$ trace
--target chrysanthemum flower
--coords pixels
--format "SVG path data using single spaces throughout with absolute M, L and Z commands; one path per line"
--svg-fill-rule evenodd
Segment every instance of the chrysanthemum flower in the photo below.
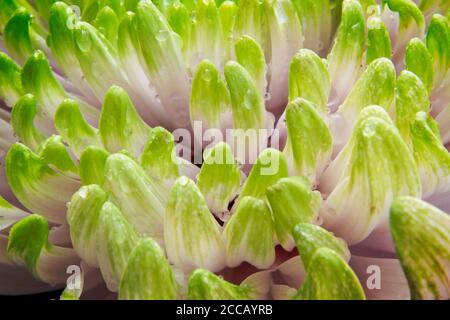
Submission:
M 206 0 L 143 1 L 133 0 L 82 0 L 52 1 L 0 0 L 0 147 L 2 169 L 0 183 L 0 294 L 22 294 L 64 289 L 61 299 L 98 298 L 144 299 L 448 299 L 450 295 L 450 216 L 450 157 L 446 147 L 450 142 L 450 53 L 449 0 L 247 0 L 234 1 Z

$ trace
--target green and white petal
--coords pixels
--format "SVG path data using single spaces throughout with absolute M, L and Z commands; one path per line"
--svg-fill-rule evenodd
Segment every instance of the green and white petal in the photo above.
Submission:
M 269 79 L 267 103 L 268 110 L 277 113 L 281 113 L 282 108 L 284 108 L 288 98 L 288 80 L 289 66 L 292 56 L 302 47 L 303 41 L 303 36 L 301 24 L 295 11 L 293 3 L 289 0 L 281 0 L 275 1 L 268 0 L 263 1 L 264 13 L 267 18 L 271 45 L 268 64 L 270 63 Z
M 221 22 L 218 8 L 217 8 L 215 0 L 203 0 L 197 2 L 195 16 L 195 21 L 192 25 L 192 32 L 190 41 L 190 45 L 192 46 L 191 58 L 188 65 L 193 68 L 203 59 L 209 59 L 218 66 L 224 62 L 224 47 Z
M 390 59 L 392 55 L 392 46 L 390 37 L 387 28 L 385 24 L 380 18 L 375 16 L 368 19 L 367 24 L 367 38 L 366 61 L 366 65 L 370 65 L 374 60 L 381 58 L 386 58 Z
M 139 31 L 139 38 L 146 69 L 158 94 L 160 99 L 164 106 L 173 126 L 177 128 L 185 128 L 190 126 L 188 104 L 189 106 L 189 83 L 187 71 L 184 65 L 180 44 L 179 37 L 176 33 L 172 31 L 168 23 L 162 13 L 158 10 L 156 6 L 149 1 L 141 1 L 137 7 L 137 26 Z
M 99 122 L 99 134 L 106 149 L 110 152 L 116 152 L 125 149 L 137 156 L 141 153 L 149 135 L 151 129 L 142 119 L 137 112 L 130 98 L 125 90 L 117 86 L 112 86 L 106 93 Z
M 260 91 L 261 96 L 265 96 L 267 83 L 266 76 L 266 63 L 263 51 L 261 47 L 255 40 L 248 36 L 244 35 L 237 40 L 235 44 L 235 53 L 237 62 L 243 66 L 251 75 Z
M 450 154 L 441 141 L 438 132 L 432 127 L 438 125 L 425 112 L 418 112 L 415 119 L 411 124 L 411 134 L 414 157 L 416 161 L 421 179 L 423 196 L 425 199 L 435 194 L 441 194 L 450 192 Z
M 101 101 L 103 100 L 109 88 L 113 85 L 117 85 L 125 88 L 129 88 L 127 78 L 121 66 L 116 49 L 111 44 L 95 27 L 86 22 L 77 22 L 73 29 L 73 36 L 75 44 L 74 50 L 85 79 L 89 84 L 97 99 Z
M 322 115 L 317 109 L 317 107 L 301 97 L 290 102 L 286 109 L 287 142 L 283 152 L 286 156 L 289 167 L 289 172 L 291 175 L 304 176 L 308 179 L 311 185 L 316 185 L 319 177 L 329 162 L 331 157 L 333 146 L 333 138 L 330 130 Z
M 44 141 L 46 137 L 44 133 L 37 128 L 34 123 L 35 119 L 38 115 L 38 110 L 37 103 L 35 97 L 31 94 L 26 94 L 19 99 L 14 106 L 11 113 L 11 120 L 10 120 L 12 128 L 19 141 L 21 142 L 33 150 L 36 150 L 40 144 Z
M 260 94 L 255 82 L 247 70 L 237 62 L 230 61 L 225 65 L 224 72 L 226 81 L 230 92 L 232 111 L 232 130 L 227 130 L 226 135 L 226 140 L 230 145 L 236 158 L 246 167 L 242 170 L 247 171 L 250 164 L 254 163 L 258 154 L 267 146 L 269 138 L 273 133 L 274 121 L 275 120 L 273 114 L 266 112 L 263 98 Z
M 17 198 L 26 208 L 35 213 L 40 214 L 47 218 L 51 221 L 60 223 L 65 221 L 66 204 L 72 195 L 79 187 L 78 181 L 64 174 L 54 170 L 40 157 L 34 153 L 28 148 L 22 144 L 16 143 L 10 149 L 6 157 L 6 174 L 9 185 L 14 194 Z
M 210 210 L 220 219 L 224 218 L 223 214 L 227 212 L 229 203 L 235 198 L 239 191 L 241 180 L 241 173 L 230 148 L 228 144 L 221 142 L 210 149 L 205 150 L 203 163 L 197 178 L 197 186 L 204 196 Z
M 162 185 L 147 176 L 143 168 L 134 160 L 128 156 L 119 153 L 110 155 L 107 159 L 105 166 L 105 182 L 104 189 L 111 193 L 111 200 L 120 210 L 127 219 L 140 233 L 152 237 L 158 241 L 162 240 L 163 234 L 164 214 L 167 196 Z
M 57 135 L 52 135 L 41 144 L 37 150 L 39 155 L 42 159 L 44 163 L 66 175 L 75 179 L 79 178 L 79 173 L 77 165 L 74 160 L 72 155 L 70 151 L 64 143 L 62 137 Z
M 381 18 L 388 24 L 387 19 L 393 19 L 389 17 L 393 13 L 398 14 L 398 18 L 393 18 L 398 20 L 398 26 L 397 30 L 390 30 L 391 35 L 391 39 L 393 39 L 393 61 L 395 61 L 396 65 L 401 67 L 404 64 L 402 60 L 404 56 L 406 46 L 411 39 L 415 37 L 422 38 L 425 30 L 425 20 L 422 13 L 413 0 L 383 0 L 382 3 L 384 7 L 384 11 Z
M 433 86 L 438 87 L 443 81 L 450 66 L 450 47 L 448 43 L 445 39 L 450 39 L 450 28 L 447 19 L 443 16 L 435 14 L 432 18 L 427 30 L 426 43 L 427 48 L 432 57 L 434 76 Z
M 319 57 L 316 53 L 307 49 L 302 49 L 293 57 L 290 65 L 289 76 L 289 100 L 291 101 L 297 98 L 303 98 L 311 102 L 321 113 L 326 114 L 327 112 L 327 105 L 330 88 L 330 78 L 327 67 L 326 62 Z
M 173 300 L 179 298 L 179 286 L 176 281 L 174 273 L 163 251 L 153 239 L 149 238 L 143 238 L 137 245 L 130 254 L 128 261 L 120 282 L 119 295 L 119 300 Z
M 243 186 L 240 195 L 240 199 L 246 196 L 250 196 L 261 199 L 266 199 L 266 190 L 280 179 L 288 176 L 288 167 L 285 155 L 276 149 L 267 148 L 259 155 L 248 176 L 248 177 Z
M 328 248 L 319 248 L 312 257 L 308 271 L 304 282 L 297 294 L 296 298 L 303 300 L 365 300 L 364 291 L 356 275 L 344 259 L 333 250 Z
M 36 278 L 42 281 L 53 285 L 64 284 L 67 278 L 67 267 L 73 265 L 78 265 L 80 260 L 72 248 L 61 247 L 52 245 L 48 240 L 49 233 L 48 222 L 41 215 L 31 214 L 14 225 L 10 231 L 7 251 L 7 255 L 13 262 L 26 268 Z
M 96 252 L 98 264 L 104 279 L 109 290 L 114 292 L 118 291 L 118 287 L 123 273 L 126 267 L 128 260 L 133 249 L 139 243 L 139 236 L 135 228 L 129 223 L 125 217 L 115 205 L 107 201 L 102 205 L 98 218 L 98 228 L 96 234 Z
M 321 248 L 327 248 L 332 250 L 340 256 L 343 260 L 348 262 L 350 259 L 350 252 L 346 242 L 343 239 L 336 237 L 330 232 L 317 225 L 306 223 L 300 223 L 293 228 L 292 232 L 303 264 L 308 272 L 310 271 L 312 266 L 310 265 L 316 252 Z
M 22 86 L 21 77 L 21 71 L 19 66 L 4 52 L 0 52 L 0 98 L 5 101 L 6 105 L 11 108 L 24 93 Z
M 46 113 L 51 117 L 53 116 L 58 106 L 59 106 L 63 99 L 67 98 L 67 95 L 62 85 L 58 82 L 53 74 L 47 59 L 42 51 L 35 51 L 24 64 L 22 72 L 22 83 L 25 91 L 34 94 L 42 111 Z
M 268 27 L 264 10 L 264 5 L 263 1 L 255 0 L 243 0 L 238 2 L 238 8 L 234 28 L 234 33 L 235 39 L 245 35 L 249 36 L 263 47 L 265 57 L 271 56 L 268 55 L 270 47 Z
M 205 269 L 197 269 L 192 272 L 189 278 L 186 297 L 189 300 L 246 300 L 250 299 L 249 292 L 250 288 L 243 286 L 239 286 L 229 282 L 209 271 Z
M 395 95 L 395 88 L 396 74 L 394 66 L 391 61 L 385 58 L 380 58 L 371 63 L 354 85 L 349 94 L 343 103 L 338 109 L 337 114 L 340 118 L 342 129 L 340 132 L 336 132 L 336 144 L 335 148 L 340 149 L 349 138 L 360 113 L 366 107 L 372 105 L 377 105 L 383 107 L 386 111 L 390 112 L 394 103 Z
M 267 189 L 267 196 L 271 209 L 274 221 L 274 227 L 278 240 L 283 248 L 290 252 L 295 246 L 293 235 L 294 226 L 300 223 L 314 223 L 318 217 L 318 213 L 322 200 L 320 192 L 311 190 L 309 181 L 303 177 L 290 177 L 280 179 L 279 181 Z
M 181 37 L 182 45 L 181 49 L 182 49 L 185 60 L 188 63 L 191 57 L 192 47 L 193 18 L 191 13 L 184 3 L 185 1 L 181 2 L 177 1 L 171 1 L 167 8 L 165 15 L 168 22 L 173 31 Z
M 405 66 L 406 70 L 410 71 L 417 75 L 421 80 L 430 94 L 433 87 L 434 77 L 433 62 L 432 57 L 430 53 L 425 45 L 421 40 L 413 37 L 406 48 L 405 57 Z
M 224 38 L 223 42 L 224 46 L 225 55 L 224 57 L 225 61 L 233 59 L 235 54 L 234 53 L 235 51 L 233 46 L 234 44 L 234 34 L 236 19 L 239 8 L 236 2 L 228 0 L 221 3 L 219 7 L 219 12 L 222 28 L 222 34 Z
M 338 181 L 350 158 L 351 154 L 351 148 L 347 147 L 339 153 L 336 158 L 332 161 L 323 174 L 320 178 L 319 184 L 321 193 L 322 193 L 328 196 L 338 183 Z M 355 127 L 359 127 L 361 123 L 365 121 L 370 118 L 375 118 L 384 121 L 389 125 L 394 125 L 394 123 L 389 115 L 384 108 L 379 106 L 373 105 L 362 109 L 358 117 Z
M 89 265 L 95 267 L 99 265 L 97 252 L 96 248 L 97 244 L 97 233 L 99 228 L 100 212 L 104 203 L 108 200 L 108 194 L 97 185 L 96 184 L 81 187 L 72 197 L 68 205 L 67 217 L 67 221 L 70 227 L 70 235 L 74 249 L 81 258 Z
M 321 212 L 324 222 L 324 226 L 346 240 L 350 245 L 355 244 L 363 240 L 375 229 L 382 231 L 387 230 L 388 210 L 394 197 L 402 195 L 421 196 L 420 180 L 416 164 L 407 146 L 398 132 L 391 122 L 382 117 L 372 114 L 364 114 L 365 118 L 360 120 L 355 127 L 353 136 L 322 177 L 323 181 L 332 180 L 338 182 L 324 187 L 326 191 L 322 190 L 325 194 L 329 194 Z
M 100 104 L 101 99 L 97 99 L 89 83 L 85 80 L 85 76 L 80 67 L 76 53 L 76 46 L 74 34 L 74 30 L 78 20 L 78 18 L 74 10 L 64 2 L 58 1 L 53 4 L 50 10 L 48 23 L 50 34 L 47 41 L 51 49 L 53 56 L 64 73 L 78 89 L 96 105 Z
M 84 185 L 97 184 L 103 186 L 105 182 L 105 166 L 109 153 L 102 148 L 94 146 L 88 146 L 81 154 L 79 162 L 79 168 L 81 184 Z
M 401 135 L 407 144 L 411 147 L 410 126 L 411 122 L 415 119 L 417 112 L 423 112 L 428 113 L 430 105 L 428 92 L 420 78 L 413 73 L 408 71 L 403 71 L 397 79 L 395 117 L 395 123 Z
M 61 83 L 56 79 L 56 75 L 53 72 L 45 55 L 40 51 L 36 51 L 24 64 L 21 77 L 24 90 L 34 94 L 38 102 L 42 114 L 48 117 L 53 118 L 56 111 L 61 102 L 66 98 L 72 97 L 66 93 Z M 81 110 L 88 121 L 92 123 L 97 121 L 99 113 L 98 109 L 75 97 L 73 99 L 77 99 Z
M 79 157 L 85 148 L 89 146 L 103 146 L 97 129 L 90 125 L 86 120 L 80 109 L 80 105 L 75 100 L 69 99 L 65 99 L 57 109 L 55 115 L 55 126 L 59 133 L 70 147 L 76 156 Z
M 321 54 L 327 52 L 330 44 L 332 34 L 331 11 L 332 1 L 326 0 L 292 0 L 293 3 L 297 11 L 298 16 L 302 26 L 302 30 L 304 37 L 304 41 L 303 46 L 308 49 L 312 50 Z
M 3 30 L 5 26 L 8 21 L 13 15 L 17 9 L 23 7 L 28 10 L 34 14 L 36 12 L 32 5 L 26 1 L 8 0 L 10 1 L 2 1 L 0 4 L 0 30 Z
M 168 188 L 170 187 L 176 178 L 180 175 L 179 160 L 176 156 L 174 139 L 171 133 L 162 127 L 154 127 L 151 131 L 140 158 L 140 162 L 142 167 L 150 177 L 160 182 Z
M 194 127 L 195 122 L 199 122 L 203 130 L 212 129 L 220 129 L 225 127 L 225 121 L 231 110 L 230 95 L 225 82 L 216 66 L 210 60 L 202 60 L 198 66 L 193 78 L 190 102 L 190 113 L 191 125 Z
M 395 200 L 391 208 L 390 224 L 392 235 L 401 264 L 407 278 L 411 292 L 412 299 L 448 299 L 450 295 L 450 218 L 448 214 L 423 201 L 410 197 L 400 197 Z
M 105 37 L 114 47 L 117 46 L 118 33 L 119 23 L 119 18 L 111 7 L 105 5 L 98 13 L 95 20 L 92 23 Z
M 134 101 L 137 107 L 139 113 L 145 121 L 151 125 L 161 124 L 168 125 L 168 117 L 149 78 L 144 67 L 145 63 L 141 51 L 141 46 L 139 42 L 136 13 L 128 11 L 122 19 L 119 26 L 117 46 L 118 50 L 118 55 L 120 59 L 122 67 L 128 78 L 129 84 L 128 92 Z
M 230 61 L 225 64 L 224 73 L 230 94 L 233 117 L 233 124 L 236 129 L 266 129 L 266 114 L 264 104 L 264 100 L 260 93 L 255 81 L 247 70 L 243 66 L 238 63 L 233 61 Z
M 7 201 L 1 196 L 0 197 L 0 231 L 7 229 L 9 227 L 15 223 L 28 215 L 28 213 L 14 206 Z
M 102 143 L 97 129 L 89 124 L 86 120 L 82 112 L 81 112 L 79 103 L 71 99 L 64 99 L 56 111 L 54 120 L 56 129 L 78 158 L 88 146 L 96 146 L 101 147 Z
M 345 0 L 343 3 L 341 22 L 331 52 L 328 56 L 329 71 L 331 80 L 331 85 L 332 91 L 330 97 L 331 108 L 335 108 L 341 104 L 356 81 L 361 73 L 361 69 L 365 43 L 365 17 L 361 6 L 357 0 Z
M 35 49 L 47 49 L 44 38 L 35 31 L 34 27 L 40 28 L 39 26 L 35 26 L 34 18 L 30 12 L 24 7 L 21 7 L 16 10 L 11 18 L 7 23 L 3 31 L 5 46 L 17 62 L 23 63 L 30 55 L 32 55 Z
M 274 241 L 275 233 L 271 213 L 265 201 L 252 197 L 242 197 L 237 206 L 236 210 L 228 221 L 225 226 L 224 235 L 226 246 L 226 259 L 228 267 L 235 267 L 239 265 L 243 262 L 247 262 L 255 266 L 260 269 L 267 269 L 275 262 L 275 255 Z
M 170 192 L 164 219 L 164 237 L 166 250 L 170 261 L 177 267 L 188 271 L 199 267 L 208 269 L 213 272 L 221 270 L 225 265 L 225 249 L 219 225 L 209 210 L 206 201 L 198 188 L 193 181 L 186 177 L 180 177 L 175 182 Z

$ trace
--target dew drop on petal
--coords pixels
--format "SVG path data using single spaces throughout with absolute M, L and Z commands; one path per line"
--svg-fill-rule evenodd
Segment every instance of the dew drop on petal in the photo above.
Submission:
M 83 199 L 85 199 L 87 195 L 87 189 L 85 188 L 81 188 L 78 193 L 79 197 Z
M 371 137 L 375 135 L 376 133 L 374 127 L 371 125 L 366 125 L 365 127 L 364 125 L 363 131 L 363 135 L 366 137 Z
M 202 77 L 204 81 L 208 82 L 211 81 L 212 77 L 211 70 L 207 69 L 204 72 Z
M 188 178 L 184 178 L 186 179 L 180 179 L 178 183 L 182 186 L 187 186 L 188 182 L 189 182 Z
M 169 36 L 169 31 L 165 30 L 160 30 L 156 36 L 156 38 L 159 42 L 163 42 L 166 41 Z
M 90 35 L 88 31 L 84 29 L 81 29 L 80 31 L 76 33 L 76 42 L 79 49 L 84 52 L 88 52 L 91 50 L 92 44 L 92 40 Z

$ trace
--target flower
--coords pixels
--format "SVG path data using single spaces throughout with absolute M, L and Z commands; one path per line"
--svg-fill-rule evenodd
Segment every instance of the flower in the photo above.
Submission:
M 0 181 L 0 294 L 18 294 L 65 288 L 60 299 L 98 298 L 141 299 L 448 299 L 450 295 L 450 216 L 450 155 L 446 147 L 450 142 L 450 32 L 447 1 L 357 0 L 123 1 L 58 2 L 46 4 L 19 0 L 0 0 L 0 147 L 4 174 Z M 73 282 L 67 280 L 69 270 L 79 270 Z

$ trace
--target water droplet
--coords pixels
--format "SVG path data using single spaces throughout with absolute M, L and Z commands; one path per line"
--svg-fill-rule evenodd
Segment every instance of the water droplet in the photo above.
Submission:
M 91 37 L 89 33 L 86 29 L 80 29 L 76 34 L 76 42 L 79 49 L 84 52 L 89 52 L 91 49 L 92 45 L 92 41 Z
M 186 177 L 181 178 L 183 179 L 179 179 L 179 184 L 182 186 L 187 186 L 189 181 L 190 180 Z
M 87 188 L 81 188 L 78 192 L 79 197 L 83 199 L 85 199 L 87 195 Z
M 371 137 L 375 135 L 376 134 L 375 129 L 373 126 L 374 125 L 369 124 L 369 125 L 364 126 L 363 131 L 363 135 L 366 137 Z
M 361 28 L 360 27 L 360 23 L 357 23 L 353 25 L 352 28 L 354 30 Z
M 208 82 L 211 81 L 212 77 L 212 73 L 210 69 L 205 69 L 205 70 L 202 77 L 204 81 Z
M 159 42 L 163 42 L 166 41 L 170 34 L 169 31 L 165 30 L 160 30 L 156 36 L 156 38 Z

